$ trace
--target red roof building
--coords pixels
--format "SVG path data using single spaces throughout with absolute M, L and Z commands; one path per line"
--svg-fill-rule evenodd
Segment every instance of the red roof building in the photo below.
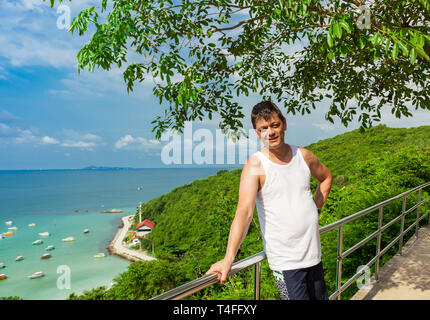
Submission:
M 150 227 L 148 228 L 153 229 L 155 225 L 155 223 L 147 219 L 143 220 L 142 222 L 137 225 L 136 230 L 137 230 L 142 227 L 145 226 Z

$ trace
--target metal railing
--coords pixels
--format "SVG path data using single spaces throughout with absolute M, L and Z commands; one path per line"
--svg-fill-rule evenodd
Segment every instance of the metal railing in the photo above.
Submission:
M 429 216 L 430 211 L 420 215 L 420 211 L 421 205 L 430 200 L 430 196 L 423 200 L 421 198 L 423 189 L 430 186 L 430 182 L 426 183 L 373 206 L 358 212 L 320 228 L 320 235 L 338 228 L 337 258 L 336 279 L 336 291 L 330 295 L 329 300 L 340 299 L 342 293 L 356 280 L 366 271 L 366 267 L 370 268 L 375 262 L 375 280 L 378 280 L 380 263 L 380 258 L 392 247 L 399 241 L 399 254 L 402 254 L 404 235 L 411 230 L 415 225 L 415 236 L 418 237 L 419 223 L 424 218 Z M 343 252 L 343 229 L 344 225 L 368 214 L 378 210 L 378 229 L 370 235 L 357 243 Z M 376 256 L 372 258 L 369 262 L 342 285 L 342 269 L 343 259 L 362 246 L 371 240 L 377 237 L 377 241 Z M 150 300 L 159 300 L 180 299 L 185 297 L 218 282 L 215 274 L 206 275 L 154 297 Z M 260 294 L 261 262 L 267 258 L 263 251 L 238 261 L 233 264 L 228 276 L 232 275 L 251 266 L 254 266 L 254 300 L 260 300 Z M 383 214 L 383 208 L 398 199 L 402 199 L 402 213 L 398 216 L 386 224 L 382 226 Z M 400 234 L 381 251 L 381 246 L 382 232 L 401 219 Z M 419 192 L 417 204 L 406 210 L 406 197 L 417 191 Z M 405 230 L 404 228 L 405 216 L 417 209 L 417 215 L 415 221 Z

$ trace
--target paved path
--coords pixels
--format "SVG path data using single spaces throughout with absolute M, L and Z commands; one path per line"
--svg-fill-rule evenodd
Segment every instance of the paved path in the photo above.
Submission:
M 155 258 L 148 255 L 144 252 L 130 249 L 122 245 L 122 241 L 126 235 L 128 231 L 131 224 L 132 224 L 134 215 L 131 215 L 122 217 L 123 226 L 117 233 L 115 237 L 111 243 L 109 249 L 112 253 L 127 259 L 133 262 L 144 260 L 156 260 Z
M 351 299 L 356 300 L 430 300 L 430 227 L 428 226 L 419 230 L 419 236 L 416 242 L 414 237 L 405 245 L 402 256 L 396 255 L 383 266 L 380 271 L 379 281 L 369 288 L 365 289 L 363 288 Z

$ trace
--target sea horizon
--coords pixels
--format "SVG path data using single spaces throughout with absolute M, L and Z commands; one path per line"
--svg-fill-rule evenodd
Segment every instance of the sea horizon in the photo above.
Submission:
M 6 172 L 29 171 L 115 171 L 140 170 L 163 169 L 212 169 L 225 170 L 243 168 L 243 164 L 234 164 L 230 165 L 185 165 L 158 167 L 121 167 L 99 166 L 92 166 L 80 168 L 39 168 L 8 169 L 0 169 L 0 172 Z
M 130 262 L 120 257 L 110 254 L 107 248 L 118 230 L 123 216 L 137 213 L 138 202 L 144 203 L 168 192 L 175 188 L 215 174 L 220 168 L 143 168 L 139 170 L 0 170 L 0 233 L 8 232 L 10 227 L 17 227 L 12 236 L 6 236 L 0 240 L 0 262 L 5 264 L 6 268 L 0 270 L 0 274 L 6 274 L 8 278 L 0 281 L 0 297 L 18 296 L 24 299 L 58 300 L 65 299 L 72 293 L 80 294 L 85 290 L 90 290 L 99 286 L 109 286 L 117 275 L 127 270 Z M 69 270 L 71 275 L 70 288 L 59 286 L 58 281 L 62 275 L 62 268 Z M 30 274 L 42 270 L 47 276 L 37 279 L 29 279 Z M 103 210 L 121 209 L 122 213 L 101 213 Z M 41 259 L 41 255 L 48 252 L 53 256 L 49 259 Z M 97 259 L 93 256 L 102 252 L 107 256 L 102 259 Z M 76 240 L 71 242 L 63 242 L 62 239 L 73 236 Z M 45 251 L 47 245 L 55 245 L 55 251 Z M 43 239 L 42 245 L 33 245 L 34 240 Z M 50 232 L 50 237 L 39 236 L 43 232 Z M 14 261 L 19 254 L 25 258 L 21 261 Z M 87 234 L 82 233 L 87 227 L 91 231 Z M 13 225 L 6 225 L 7 221 L 12 221 Z M 30 223 L 35 223 L 36 227 L 30 227 Z M 174 174 L 168 169 L 176 169 Z

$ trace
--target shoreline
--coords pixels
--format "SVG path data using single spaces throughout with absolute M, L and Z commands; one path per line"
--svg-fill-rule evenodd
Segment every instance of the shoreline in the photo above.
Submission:
M 121 218 L 121 224 L 114 238 L 111 242 L 108 248 L 109 252 L 125 259 L 132 262 L 157 260 L 153 257 L 152 257 L 141 251 L 132 250 L 122 245 L 122 241 L 126 235 L 132 222 L 134 215 L 135 214 L 131 215 L 125 216 Z

